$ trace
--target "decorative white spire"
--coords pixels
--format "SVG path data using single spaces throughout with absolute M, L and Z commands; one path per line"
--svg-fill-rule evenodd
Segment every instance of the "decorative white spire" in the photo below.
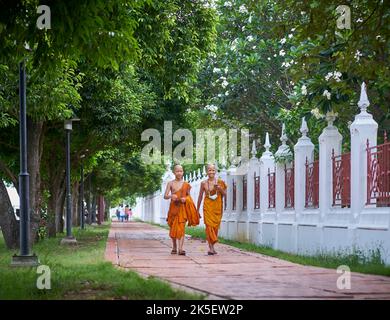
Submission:
M 189 176 L 189 182 L 193 181 L 192 180 L 192 173 L 190 171 Z
M 370 104 L 370 102 L 369 102 L 366 90 L 366 85 L 364 81 L 361 86 L 360 101 L 359 99 L 358 105 L 361 110 L 361 112 L 365 112 L 368 110 L 366 110 Z
M 201 179 L 202 175 L 201 174 L 200 168 L 198 168 L 198 172 L 197 177 L 199 179 Z
M 252 157 L 252 159 L 256 158 L 257 151 L 256 148 L 256 142 L 257 141 L 253 140 L 251 153 Z
M 302 120 L 301 129 L 300 127 L 300 132 L 301 132 L 303 137 L 306 137 L 308 132 L 309 132 L 309 130 L 307 124 L 305 120 L 305 117 L 303 117 Z
M 168 159 L 165 164 L 166 166 L 166 171 L 171 171 L 171 161 Z
M 266 150 L 266 152 L 269 152 L 269 150 L 271 146 L 269 138 L 269 134 L 267 131 L 266 135 L 265 142 L 264 146 Z
M 197 177 L 196 172 L 196 170 L 194 170 L 193 173 L 193 181 L 195 181 Z
M 203 165 L 202 175 L 204 178 L 207 174 L 206 171 L 206 167 L 204 166 Z
M 288 138 L 285 132 L 285 125 L 283 122 L 282 127 L 282 133 L 280 139 L 280 140 L 282 143 L 282 145 L 286 145 L 286 143 L 288 139 Z
M 188 175 L 186 173 L 185 177 L 185 181 L 189 182 L 188 181 Z

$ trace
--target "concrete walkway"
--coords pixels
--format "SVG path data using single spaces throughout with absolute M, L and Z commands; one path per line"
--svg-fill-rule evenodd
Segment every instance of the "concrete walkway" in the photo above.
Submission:
M 171 242 L 166 229 L 143 223 L 135 222 L 121 223 L 113 222 L 109 236 L 106 251 L 106 259 L 121 267 L 131 269 L 145 276 L 154 276 L 166 280 L 175 285 L 183 286 L 206 294 L 211 299 L 336 299 L 390 299 L 390 277 L 367 275 L 356 273 L 351 273 L 351 289 L 338 290 L 336 285 L 339 275 L 336 270 L 304 266 L 259 254 L 246 252 L 230 246 L 221 244 L 215 245 L 219 255 L 207 256 L 207 243 L 201 240 L 193 239 L 189 237 L 185 241 L 186 256 L 171 255 Z

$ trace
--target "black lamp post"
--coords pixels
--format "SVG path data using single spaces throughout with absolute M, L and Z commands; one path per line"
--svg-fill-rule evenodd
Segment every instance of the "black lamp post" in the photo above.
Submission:
M 34 254 L 30 253 L 29 241 L 30 235 L 30 219 L 29 186 L 29 176 L 27 168 L 27 139 L 26 116 L 26 84 L 25 63 L 24 60 L 19 63 L 19 88 L 20 110 L 20 118 L 19 122 L 20 132 L 20 163 L 19 186 L 20 208 L 20 217 L 19 221 L 20 227 L 20 254 L 12 257 L 11 265 L 14 266 L 28 266 L 27 267 L 39 265 L 38 257 Z
M 77 242 L 76 238 L 72 234 L 72 205 L 71 186 L 71 182 L 70 155 L 70 137 L 72 129 L 72 121 L 79 121 L 79 119 L 73 118 L 75 119 L 65 120 L 64 124 L 64 128 L 66 132 L 66 237 L 62 239 L 61 244 L 76 244 Z

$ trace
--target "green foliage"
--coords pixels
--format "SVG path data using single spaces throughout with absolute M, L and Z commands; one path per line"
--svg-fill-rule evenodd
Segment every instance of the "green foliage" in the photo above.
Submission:
M 329 111 L 337 112 L 339 116 L 336 123 L 343 135 L 345 143 L 349 142 L 349 133 L 348 124 L 358 112 L 357 103 L 359 96 L 361 82 L 366 81 L 371 105 L 369 109 L 378 123 L 380 131 L 390 127 L 390 108 L 388 107 L 390 78 L 389 69 L 389 35 L 390 3 L 383 1 L 348 1 L 352 14 L 352 30 L 338 30 L 336 22 L 340 15 L 336 11 L 339 1 L 267 1 L 243 0 L 225 1 L 215 1 L 219 18 L 217 45 L 215 53 L 211 52 L 203 68 L 199 85 L 202 95 L 197 107 L 214 124 L 221 126 L 250 128 L 253 137 L 264 136 L 267 131 L 271 133 L 271 139 L 280 135 L 280 122 L 286 122 L 290 140 L 295 142 L 300 135 L 299 128 L 301 119 L 304 115 L 308 121 L 312 141 L 317 145 L 317 138 L 326 123 L 315 117 L 318 113 L 325 114 Z

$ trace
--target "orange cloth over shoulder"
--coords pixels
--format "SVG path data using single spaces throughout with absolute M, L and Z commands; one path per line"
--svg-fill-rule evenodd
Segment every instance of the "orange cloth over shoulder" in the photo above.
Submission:
M 218 192 L 215 200 L 210 199 L 206 192 L 203 208 L 204 218 L 204 222 L 206 226 L 206 233 L 207 241 L 213 244 L 218 241 L 218 232 L 220 225 L 222 217 L 223 211 L 223 199 L 222 194 Z M 222 189 L 226 190 L 227 187 L 224 181 L 219 178 L 217 182 Z
M 178 239 L 182 238 L 185 234 L 185 225 L 187 221 L 189 226 L 199 225 L 199 215 L 197 214 L 195 205 L 190 195 L 187 195 L 191 187 L 189 183 L 183 182 L 182 186 L 179 190 L 175 192 L 176 195 L 179 199 L 185 197 L 186 199 L 185 204 L 180 201 L 171 201 L 168 213 L 167 222 L 170 228 L 170 237 L 174 239 Z

